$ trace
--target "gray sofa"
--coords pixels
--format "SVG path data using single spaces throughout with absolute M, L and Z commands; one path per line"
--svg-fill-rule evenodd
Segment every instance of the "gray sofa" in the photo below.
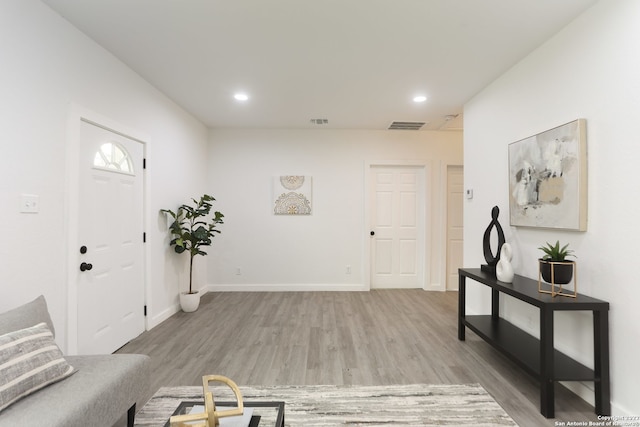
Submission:
M 65 356 L 66 361 L 77 371 L 65 378 L 16 401 L 0 412 L 0 427 L 30 426 L 65 427 L 112 427 L 126 416 L 128 426 L 133 427 L 136 407 L 147 394 L 149 381 L 149 357 L 144 355 L 120 354 L 106 355 Z M 9 333 L 31 327 L 43 321 L 54 331 L 44 297 L 40 296 L 35 300 L 10 311 L 0 314 L 0 336 Z

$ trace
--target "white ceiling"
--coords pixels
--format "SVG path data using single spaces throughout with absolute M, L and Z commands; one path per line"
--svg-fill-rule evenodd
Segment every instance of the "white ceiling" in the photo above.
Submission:
M 211 128 L 306 128 L 385 129 L 394 121 L 428 121 L 422 129 L 461 129 L 464 103 L 593 4 L 594 0 L 181 0 L 42 0 L 82 31 Z M 245 91 L 251 98 L 243 104 L 233 100 L 236 91 Z M 426 94 L 428 101 L 417 105 L 411 99 L 416 94 Z M 311 124 L 310 119 L 329 119 L 326 125 Z M 448 115 L 460 115 L 455 119 L 446 121 Z

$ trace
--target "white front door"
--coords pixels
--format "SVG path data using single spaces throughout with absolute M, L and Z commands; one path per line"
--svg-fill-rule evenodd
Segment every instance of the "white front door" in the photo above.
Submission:
M 77 248 L 79 255 L 77 290 L 78 354 L 98 354 L 111 353 L 144 331 L 143 207 L 143 144 L 93 124 L 83 121 L 80 129 L 79 211 Z
M 447 169 L 447 277 L 446 290 L 458 290 L 458 269 L 463 266 L 463 193 L 464 191 L 463 166 L 449 166 Z
M 413 166 L 371 166 L 370 210 L 372 239 L 371 248 L 371 288 L 424 288 L 425 242 L 425 211 L 424 168 Z

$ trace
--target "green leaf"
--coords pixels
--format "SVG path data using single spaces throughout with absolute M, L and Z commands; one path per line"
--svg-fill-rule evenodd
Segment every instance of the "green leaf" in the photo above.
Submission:
M 194 238 L 198 240 L 203 240 L 207 238 L 209 234 L 208 230 L 203 226 L 199 226 L 193 233 Z
M 542 246 L 537 249 L 542 250 L 545 254 L 542 258 L 543 260 L 558 261 L 564 261 L 567 256 L 573 256 L 573 250 L 568 249 L 569 244 L 565 244 L 564 246 L 560 247 L 559 239 L 554 245 L 547 242 L 546 246 Z
M 175 219 L 176 217 L 176 212 L 175 214 L 172 210 L 166 209 L 161 209 L 160 212 L 168 214 L 173 218 Z

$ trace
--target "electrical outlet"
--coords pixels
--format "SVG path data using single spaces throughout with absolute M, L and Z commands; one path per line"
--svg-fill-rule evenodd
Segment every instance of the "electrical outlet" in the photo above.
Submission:
M 39 195 L 23 194 L 22 193 L 21 198 L 20 213 L 39 213 Z
M 351 266 L 349 265 L 347 265 L 345 270 L 346 272 L 346 274 L 351 274 Z
M 242 274 L 241 272 L 241 268 L 236 268 L 236 275 L 240 275 Z

